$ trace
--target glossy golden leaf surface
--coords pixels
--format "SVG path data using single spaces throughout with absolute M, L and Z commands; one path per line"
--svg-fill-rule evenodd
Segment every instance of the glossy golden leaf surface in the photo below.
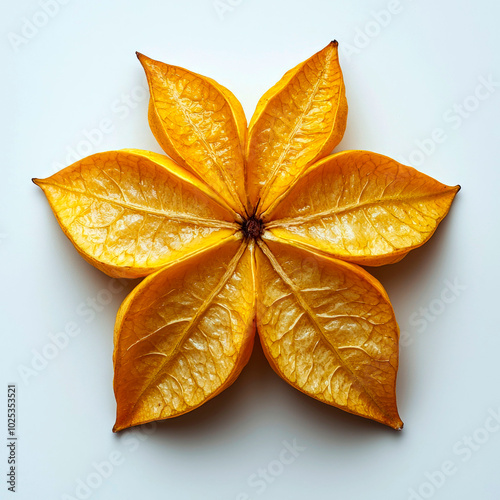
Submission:
M 249 126 L 247 149 L 248 194 L 254 206 L 260 198 L 260 211 L 265 211 L 287 188 L 302 171 L 315 160 L 329 153 L 341 140 L 345 130 L 347 115 L 347 104 L 343 79 L 338 58 L 338 44 L 334 41 L 324 49 L 285 74 L 282 79 L 261 97 Z
M 389 297 L 380 283 L 356 264 L 379 265 L 396 262 L 428 240 L 448 211 L 459 188 L 446 186 L 426 175 L 383 156 L 365 151 L 349 151 L 327 156 L 343 137 L 348 112 L 336 41 L 332 43 L 288 72 L 261 98 L 247 130 L 243 108 L 232 93 L 213 79 L 139 55 L 150 86 L 149 123 L 156 138 L 169 157 L 140 150 L 111 151 L 90 156 L 43 180 L 34 180 L 44 191 L 62 229 L 85 259 L 111 276 L 146 278 L 127 296 L 117 315 L 114 340 L 114 389 L 118 406 L 114 432 L 147 422 L 174 417 L 197 408 L 233 383 L 251 355 L 256 325 L 263 350 L 273 369 L 291 386 L 328 404 L 401 430 L 403 425 L 396 406 L 399 331 Z
M 138 56 L 145 70 L 151 94 L 149 117 L 151 128 L 157 140 L 167 154 L 197 175 L 223 197 L 238 213 L 246 209 L 246 196 L 244 188 L 244 145 L 246 129 L 246 119 L 241 105 L 229 91 L 213 80 L 176 66 L 168 65 L 139 54 Z
M 254 331 L 254 270 L 253 253 L 242 239 L 235 237 L 180 264 L 159 271 L 142 282 L 129 296 L 118 314 L 114 360 L 115 364 L 115 390 L 118 406 L 116 430 L 158 419 L 172 417 L 189 411 L 214 396 L 232 383 L 248 360 L 253 345 Z
M 296 388 L 315 398 L 348 411 L 398 428 L 403 427 L 396 408 L 395 385 L 398 362 L 397 352 L 399 332 L 392 308 L 376 280 L 359 267 L 338 260 L 325 258 L 280 242 L 264 240 L 257 255 L 258 287 L 257 325 L 264 351 L 276 372 Z
M 428 240 L 448 211 L 459 188 L 446 186 L 426 175 L 384 156 L 365 151 L 347 151 L 325 158 L 299 179 L 269 218 L 268 229 L 274 234 L 343 259 L 365 265 L 382 265 L 397 261 L 410 250 L 420 246 Z
M 221 239 L 234 234 L 238 227 L 231 218 L 231 213 L 210 198 L 208 188 L 203 192 L 204 187 L 165 156 L 148 153 L 125 151 L 117 151 L 97 154 L 82 160 L 46 179 L 36 181 L 45 192 L 63 230 L 83 256 L 91 263 L 111 276 L 133 278 L 147 275 L 169 263 L 217 243 Z

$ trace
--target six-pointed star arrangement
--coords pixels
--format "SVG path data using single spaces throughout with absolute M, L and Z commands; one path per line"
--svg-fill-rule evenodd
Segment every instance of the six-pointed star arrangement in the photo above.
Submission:
M 44 191 L 62 229 L 85 259 L 112 277 L 145 278 L 127 297 L 118 311 L 114 341 L 114 387 L 117 403 L 116 431 L 147 422 L 181 415 L 203 404 L 233 383 L 251 355 L 256 328 L 265 354 L 274 370 L 293 387 L 323 402 L 401 430 L 403 424 L 397 412 L 395 388 L 398 365 L 398 328 L 388 296 L 379 282 L 358 265 L 377 266 L 396 262 L 428 240 L 448 211 L 459 186 L 450 187 L 389 158 L 367 151 L 347 151 L 327 156 L 340 141 L 346 126 L 347 106 L 336 41 L 289 71 L 261 98 L 248 128 L 242 106 L 231 92 L 210 78 L 137 54 L 146 72 L 150 90 L 149 122 L 156 139 L 169 157 L 141 150 L 124 150 L 94 154 L 43 180 L 34 180 Z

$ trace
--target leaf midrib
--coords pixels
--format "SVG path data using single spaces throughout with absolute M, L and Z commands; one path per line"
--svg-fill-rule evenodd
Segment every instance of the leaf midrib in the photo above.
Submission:
M 304 120 L 306 113 L 308 113 L 311 108 L 326 69 L 326 67 L 329 61 L 327 60 L 324 65 L 310 95 L 310 97 L 303 112 L 299 117 L 285 144 L 283 149 L 281 152 L 279 157 L 274 164 L 270 175 L 263 189 L 261 197 L 264 201 L 266 199 L 272 186 L 273 185 L 279 170 L 282 165 L 284 157 L 288 152 L 291 146 L 291 143 Z M 296 73 L 293 78 L 298 74 Z
M 237 252 L 230 261 L 224 274 L 217 285 L 203 302 L 201 306 L 180 335 L 178 340 L 166 360 L 161 363 L 160 366 L 137 398 L 130 411 L 131 416 L 142 397 L 145 393 L 157 380 L 160 373 L 164 371 L 167 366 L 172 363 L 187 338 L 198 323 L 212 302 L 215 297 L 227 283 L 230 278 L 233 274 L 247 247 L 247 243 L 243 242 L 239 247 Z
M 242 212 L 245 213 L 245 210 L 232 182 L 228 177 L 227 173 L 219 161 L 211 145 L 208 144 L 198 125 L 191 119 L 189 108 L 183 104 L 182 99 L 177 99 L 177 104 L 183 115 L 186 120 L 196 132 L 199 140 L 203 145 L 213 163 L 217 168 L 221 177 L 233 200 Z M 156 98 L 154 98 L 155 102 L 163 102 Z M 225 101 L 225 97 L 216 89 L 223 98 Z M 165 119 L 160 118 L 165 124 Z M 241 145 L 240 147 L 240 155 L 241 153 Z M 236 124 L 234 123 L 236 129 L 237 130 Z M 240 142 L 239 137 L 237 142 Z M 230 105 L 229 107 L 232 111 Z M 177 148 L 173 147 L 177 150 Z
M 402 197 L 400 196 L 383 198 L 350 205 L 340 208 L 336 207 L 325 211 L 304 216 L 288 217 L 271 221 L 265 225 L 268 229 L 280 226 L 294 226 L 328 217 L 341 215 L 347 213 L 357 210 L 361 210 L 373 206 L 385 205 L 386 203 L 401 204 L 410 204 L 410 202 L 416 202 L 440 197 L 452 191 L 452 189 L 436 193 L 426 194 L 414 197 Z
M 176 212 L 172 212 L 157 210 L 150 207 L 145 208 L 128 201 L 120 201 L 96 194 L 83 191 L 66 186 L 53 181 L 45 181 L 42 183 L 73 193 L 94 198 L 100 201 L 138 212 L 141 212 L 150 215 L 160 216 L 175 221 L 201 225 L 211 227 L 239 229 L 239 225 L 235 223 L 220 221 L 222 220 L 204 218 L 180 214 Z

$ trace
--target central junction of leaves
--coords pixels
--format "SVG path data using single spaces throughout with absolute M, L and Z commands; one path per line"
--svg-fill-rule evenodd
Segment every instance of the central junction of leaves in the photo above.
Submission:
M 264 223 L 262 219 L 258 219 L 255 215 L 252 215 L 242 223 L 242 230 L 246 238 L 250 238 L 255 239 L 259 238 L 262 234 L 264 230 Z

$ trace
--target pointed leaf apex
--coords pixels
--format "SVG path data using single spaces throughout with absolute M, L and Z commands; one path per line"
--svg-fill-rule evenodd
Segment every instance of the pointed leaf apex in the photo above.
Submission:
M 136 50 L 136 55 L 138 59 L 144 67 L 144 64 L 149 62 L 151 59 L 145 55 L 137 51 Z
M 392 428 L 398 431 L 402 431 L 404 426 L 404 424 L 399 418 L 398 421 L 397 421 L 390 425 Z
M 117 433 L 121 430 L 123 429 L 117 425 L 117 424 L 116 422 L 113 426 L 112 431 L 113 433 Z

